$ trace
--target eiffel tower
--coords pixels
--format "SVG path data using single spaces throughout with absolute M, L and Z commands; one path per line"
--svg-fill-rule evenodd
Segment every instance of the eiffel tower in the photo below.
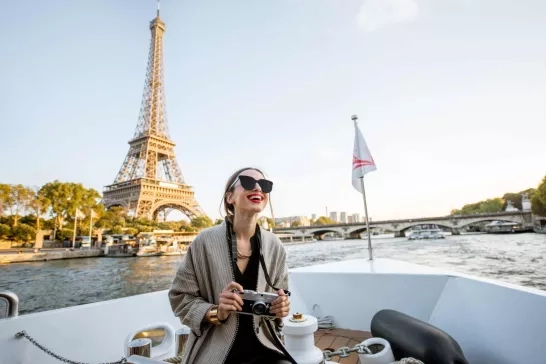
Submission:
M 161 212 L 165 219 L 168 212 L 174 209 L 182 211 L 189 219 L 205 215 L 195 199 L 192 187 L 186 184 L 182 173 L 175 156 L 175 143 L 171 140 L 168 129 L 165 101 L 163 62 L 163 39 L 166 28 L 160 17 L 160 4 L 158 0 L 157 15 L 150 23 L 151 39 L 144 91 L 137 127 L 133 137 L 129 142 L 130 148 L 113 184 L 104 187 L 103 202 L 106 208 L 114 206 L 122 206 L 126 208 L 129 214 L 135 217 L 144 217 L 156 220 Z

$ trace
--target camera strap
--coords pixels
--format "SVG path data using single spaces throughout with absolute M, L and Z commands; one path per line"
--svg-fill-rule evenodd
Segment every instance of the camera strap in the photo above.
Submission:
M 226 220 L 226 225 L 227 227 L 226 232 L 228 244 L 230 248 L 231 256 L 232 268 L 235 275 L 235 271 L 237 262 L 237 240 L 230 221 Z M 262 247 L 261 232 L 259 225 L 256 225 L 256 229 L 255 236 L 257 240 L 257 244 L 260 252 L 259 259 L 267 284 L 276 291 L 280 290 L 273 285 L 269 276 L 263 255 Z M 284 289 L 284 291 L 287 296 L 291 295 L 290 291 Z
M 288 351 L 276 332 L 271 321 L 265 319 L 265 323 L 268 330 L 275 343 L 283 353 L 288 361 L 289 361 L 293 364 L 298 364 Z
M 232 267 L 234 274 L 235 272 L 237 261 L 237 241 L 235 233 L 233 230 L 231 222 L 226 219 L 226 236 L 230 250 Z M 287 350 L 283 343 L 274 329 L 272 321 L 264 319 L 266 327 L 278 348 L 282 351 L 288 361 L 293 364 L 297 364 L 297 363 Z M 265 262 L 262 251 L 261 238 L 261 231 L 259 225 L 257 225 L 255 235 L 260 253 L 259 260 L 263 270 L 267 284 L 276 291 L 280 290 L 272 284 Z M 290 296 L 291 295 L 290 291 L 285 290 L 285 295 Z

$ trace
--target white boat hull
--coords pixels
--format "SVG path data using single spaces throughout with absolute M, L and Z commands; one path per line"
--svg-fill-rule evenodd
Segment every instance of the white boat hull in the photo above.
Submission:
M 338 328 L 370 331 L 371 318 L 380 310 L 387 308 L 397 310 L 434 325 L 451 335 L 461 346 L 470 363 L 491 364 L 544 364 L 546 360 L 546 347 L 543 343 L 546 324 L 546 292 L 392 260 L 378 259 L 372 262 L 362 259 L 293 269 L 290 273 L 291 312 L 301 312 L 317 316 L 332 315 Z M 182 327 L 180 321 L 173 316 L 166 291 L 152 293 L 51 311 L 26 315 L 0 321 L 0 363 L 32 363 L 53 364 L 59 362 L 42 352 L 25 339 L 15 339 L 14 334 L 23 330 L 54 352 L 70 359 L 88 362 L 115 361 L 125 355 L 124 348 L 129 333 L 154 324 L 169 325 L 174 330 Z M 171 350 L 159 358 L 174 356 L 174 346 Z
M 161 251 L 156 248 L 146 247 L 141 247 L 136 254 L 137 257 L 148 257 L 159 256 L 161 255 Z
M 408 240 L 426 240 L 445 239 L 445 235 L 438 229 L 421 229 L 423 230 L 418 230 L 412 231 L 408 238 Z
M 409 237 L 408 240 L 430 240 L 445 239 L 445 236 L 441 235 L 442 236 L 429 236 L 413 237 Z
M 135 255 L 138 257 L 151 257 L 158 256 L 162 255 L 161 252 L 139 252 Z
M 177 256 L 184 255 L 187 253 L 184 251 L 177 251 L 175 252 L 162 252 L 161 255 L 166 256 L 174 256 L 179 255 Z
M 537 233 L 542 234 L 546 234 L 546 227 L 540 228 L 536 227 L 535 229 L 534 227 L 534 232 Z

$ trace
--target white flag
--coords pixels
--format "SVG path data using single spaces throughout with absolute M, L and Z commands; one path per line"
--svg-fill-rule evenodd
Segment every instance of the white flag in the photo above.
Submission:
M 76 209 L 75 216 L 76 218 L 81 219 L 85 218 L 85 214 L 78 209 Z
M 93 219 L 94 219 L 98 218 L 98 214 L 92 209 L 90 211 L 90 218 Z
M 352 174 L 352 183 L 354 188 L 361 193 L 363 193 L 360 178 L 362 178 L 368 173 L 376 170 L 377 168 L 365 141 L 358 126 L 355 119 L 354 126 L 355 124 L 355 135 L 353 155 Z

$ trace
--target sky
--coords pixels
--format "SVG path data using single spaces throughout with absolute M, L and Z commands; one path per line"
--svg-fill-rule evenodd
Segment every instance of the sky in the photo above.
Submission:
M 227 178 L 241 166 L 260 167 L 274 183 L 272 201 L 276 217 L 340 211 L 363 214 L 362 196 L 351 184 L 354 131 L 351 115 L 355 114 L 378 169 L 365 176 L 369 215 L 374 220 L 445 215 L 464 204 L 537 186 L 546 172 L 546 2 L 506 0 L 229 0 L 162 0 L 161 17 L 166 23 L 164 68 L 169 129 L 186 183 L 194 186 L 196 199 L 210 217 L 220 217 L 219 206 Z M 155 0 L 21 0 L 0 3 L 0 69 L 1 145 L 0 182 L 38 186 L 55 179 L 78 182 L 100 191 L 113 181 L 125 157 L 138 120 L 150 40 L 149 22 L 155 17 Z

